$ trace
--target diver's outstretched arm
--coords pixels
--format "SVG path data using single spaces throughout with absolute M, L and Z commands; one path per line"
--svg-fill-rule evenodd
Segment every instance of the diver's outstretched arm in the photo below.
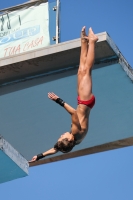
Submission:
M 28 162 L 31 163 L 37 161 L 40 159 L 41 159 L 49 155 L 50 155 L 54 154 L 58 152 L 58 150 L 54 148 L 51 148 L 51 149 L 43 153 L 33 156 L 33 158 Z
M 74 114 L 76 110 L 75 109 L 65 102 L 60 98 L 58 97 L 60 96 L 58 96 L 52 92 L 49 92 L 48 94 L 48 98 L 54 101 L 63 107 L 64 107 L 67 112 L 72 115 Z

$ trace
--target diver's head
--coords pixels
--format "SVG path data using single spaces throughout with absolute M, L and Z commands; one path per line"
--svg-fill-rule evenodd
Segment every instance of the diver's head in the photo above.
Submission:
M 71 151 L 75 145 L 75 143 L 74 136 L 71 134 L 69 133 L 71 132 L 67 132 L 62 135 L 61 136 L 58 140 L 54 147 L 55 148 L 60 151 L 64 153 L 67 153 Z

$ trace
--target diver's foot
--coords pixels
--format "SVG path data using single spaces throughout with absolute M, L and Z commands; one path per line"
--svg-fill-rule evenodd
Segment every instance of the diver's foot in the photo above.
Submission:
M 86 36 L 85 28 L 87 27 L 84 26 L 81 31 L 81 42 L 86 43 L 88 43 L 89 39 L 87 35 Z
M 92 29 L 93 28 L 89 28 L 89 32 L 88 36 L 89 42 L 95 42 L 95 44 L 98 40 L 98 38 L 94 33 Z

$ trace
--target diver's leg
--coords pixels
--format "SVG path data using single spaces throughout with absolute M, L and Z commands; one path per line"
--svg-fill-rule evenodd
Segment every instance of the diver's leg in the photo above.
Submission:
M 84 68 L 87 56 L 88 48 L 88 36 L 86 34 L 85 30 L 85 26 L 84 26 L 81 31 L 81 47 L 80 58 L 80 62 L 78 72 L 78 78 L 77 89 L 77 93 L 78 91 L 80 79 L 81 77 L 79 75 L 81 70 L 82 71 L 83 71 L 83 67 Z
M 89 42 L 88 50 L 84 65 L 82 66 L 84 67 L 79 68 L 78 75 L 78 95 L 79 95 L 81 100 L 89 100 L 91 98 L 92 94 L 92 80 L 91 73 L 94 62 L 95 56 L 95 45 L 98 39 L 98 38 L 93 32 L 91 28 L 90 27 L 88 36 Z
M 88 49 L 88 38 L 85 31 L 85 26 L 84 26 L 81 31 L 81 49 L 80 58 L 80 62 L 79 69 L 81 67 L 82 69 L 82 65 L 83 67 L 86 61 Z

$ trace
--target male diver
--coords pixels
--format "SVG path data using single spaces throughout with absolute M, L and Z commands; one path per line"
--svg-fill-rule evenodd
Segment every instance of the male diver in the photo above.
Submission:
M 93 107 L 95 103 L 95 97 L 92 92 L 92 78 L 91 74 L 93 65 L 94 64 L 95 54 L 95 47 L 97 40 L 98 42 L 98 38 L 93 32 L 91 27 L 89 30 L 88 37 L 86 34 L 85 29 L 85 25 L 82 29 L 81 34 L 81 46 L 80 63 L 77 76 L 78 80 L 77 85 L 77 89 L 78 93 L 77 102 L 78 104 L 77 109 L 75 109 L 69 105 L 58 96 L 52 92 L 48 92 L 48 98 L 54 101 L 64 108 L 71 116 L 71 120 L 72 122 L 71 127 L 71 131 L 65 133 L 61 135 L 54 147 L 47 151 L 43 153 L 34 156 L 30 162 L 33 162 L 43 158 L 46 156 L 57 153 L 59 151 L 66 153 L 71 151 L 75 145 L 80 144 L 85 137 L 87 133 L 89 125 L 89 118 L 90 112 Z

